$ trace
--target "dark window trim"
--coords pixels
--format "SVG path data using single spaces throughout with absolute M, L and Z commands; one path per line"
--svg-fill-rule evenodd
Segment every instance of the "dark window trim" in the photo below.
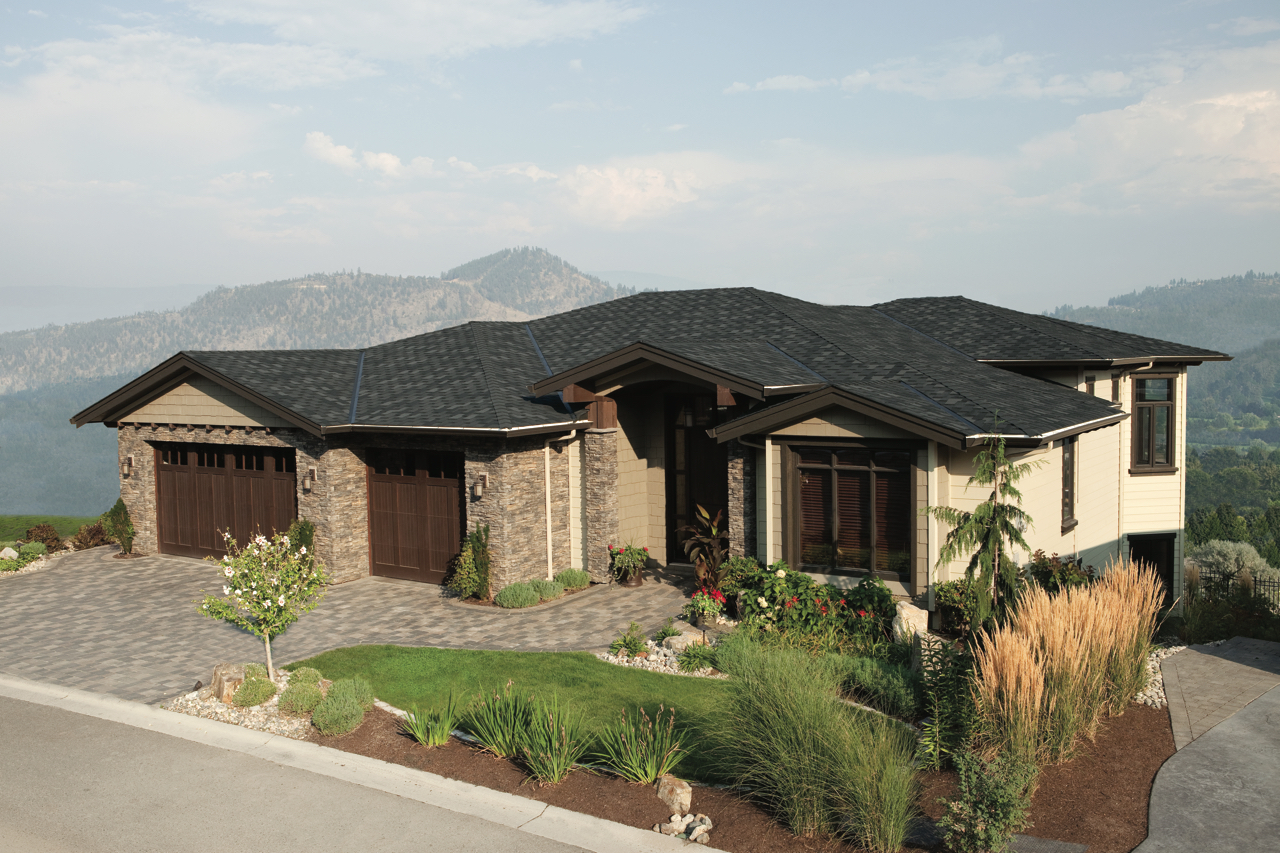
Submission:
M 1175 373 L 1161 372 L 1161 373 L 1139 373 L 1131 374 L 1132 384 L 1131 397 L 1132 403 L 1131 420 L 1133 425 L 1131 431 L 1131 450 L 1130 475 L 1175 474 L 1179 471 L 1176 464 L 1177 452 L 1177 437 L 1176 428 L 1178 391 L 1177 382 L 1179 375 Z M 1153 461 L 1144 465 L 1139 460 L 1140 437 L 1139 432 L 1142 420 L 1139 414 L 1141 409 L 1165 408 L 1169 410 L 1168 431 L 1168 443 L 1169 463 L 1154 463 L 1154 416 L 1151 420 L 1152 426 L 1151 440 Z M 1137 400 L 1139 380 L 1164 379 L 1169 381 L 1169 402 L 1141 402 Z

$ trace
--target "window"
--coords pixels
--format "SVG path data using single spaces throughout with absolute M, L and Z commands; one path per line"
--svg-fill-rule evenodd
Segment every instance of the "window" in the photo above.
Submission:
M 871 570 L 894 579 L 909 580 L 911 541 L 914 531 L 911 491 L 912 451 L 900 450 L 797 447 L 792 450 L 798 473 L 799 562 L 806 567 L 850 574 Z
M 1072 437 L 1062 441 L 1062 532 L 1064 533 L 1076 526 L 1077 522 L 1075 516 L 1077 453 L 1077 437 Z
M 1119 406 L 1121 401 L 1120 397 L 1121 379 L 1120 374 L 1112 374 L 1111 381 L 1111 401 L 1114 405 Z
M 1096 377 L 1093 375 L 1087 375 L 1085 378 L 1085 391 L 1091 396 L 1096 396 Z
M 1175 453 L 1173 425 L 1174 421 L 1174 395 L 1175 389 L 1173 377 L 1144 377 L 1134 379 L 1133 441 L 1131 470 L 1136 473 L 1172 472 L 1176 470 L 1174 466 Z

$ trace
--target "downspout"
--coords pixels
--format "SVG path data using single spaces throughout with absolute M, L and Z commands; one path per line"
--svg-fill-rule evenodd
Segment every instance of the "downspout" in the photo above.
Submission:
M 547 580 L 553 580 L 554 574 L 553 559 L 552 499 L 551 494 L 550 447 L 553 442 L 568 442 L 574 440 L 577 435 L 578 430 L 574 429 L 566 436 L 545 439 L 543 448 L 544 454 L 544 488 L 545 508 Z

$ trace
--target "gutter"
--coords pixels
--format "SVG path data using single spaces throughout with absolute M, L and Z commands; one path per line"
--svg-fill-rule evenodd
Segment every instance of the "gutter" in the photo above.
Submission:
M 322 435 L 358 432 L 375 432 L 443 435 L 472 435 L 502 437 L 512 437 L 585 428 L 590 427 L 590 420 L 584 419 L 568 422 L 558 422 L 507 428 L 482 428 L 427 426 L 381 425 L 351 423 L 322 427 L 320 433 Z
M 1125 420 L 1130 416 L 1127 412 L 1119 412 L 1114 414 L 1038 435 L 990 433 L 982 433 L 966 436 L 965 443 L 967 447 L 975 446 L 993 438 L 999 438 L 1013 442 L 1017 445 L 1040 446 L 1059 438 L 1067 437 L 1107 426 Z

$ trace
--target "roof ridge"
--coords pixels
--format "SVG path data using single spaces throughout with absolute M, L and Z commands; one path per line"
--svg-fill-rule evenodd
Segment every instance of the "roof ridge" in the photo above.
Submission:
M 495 416 L 495 422 L 500 428 L 503 424 L 503 418 L 498 406 L 491 380 L 491 375 L 486 365 L 483 351 L 476 338 L 475 326 L 479 324 L 475 321 L 470 321 L 464 325 L 471 339 L 473 350 L 481 372 L 484 377 L 484 385 Z

